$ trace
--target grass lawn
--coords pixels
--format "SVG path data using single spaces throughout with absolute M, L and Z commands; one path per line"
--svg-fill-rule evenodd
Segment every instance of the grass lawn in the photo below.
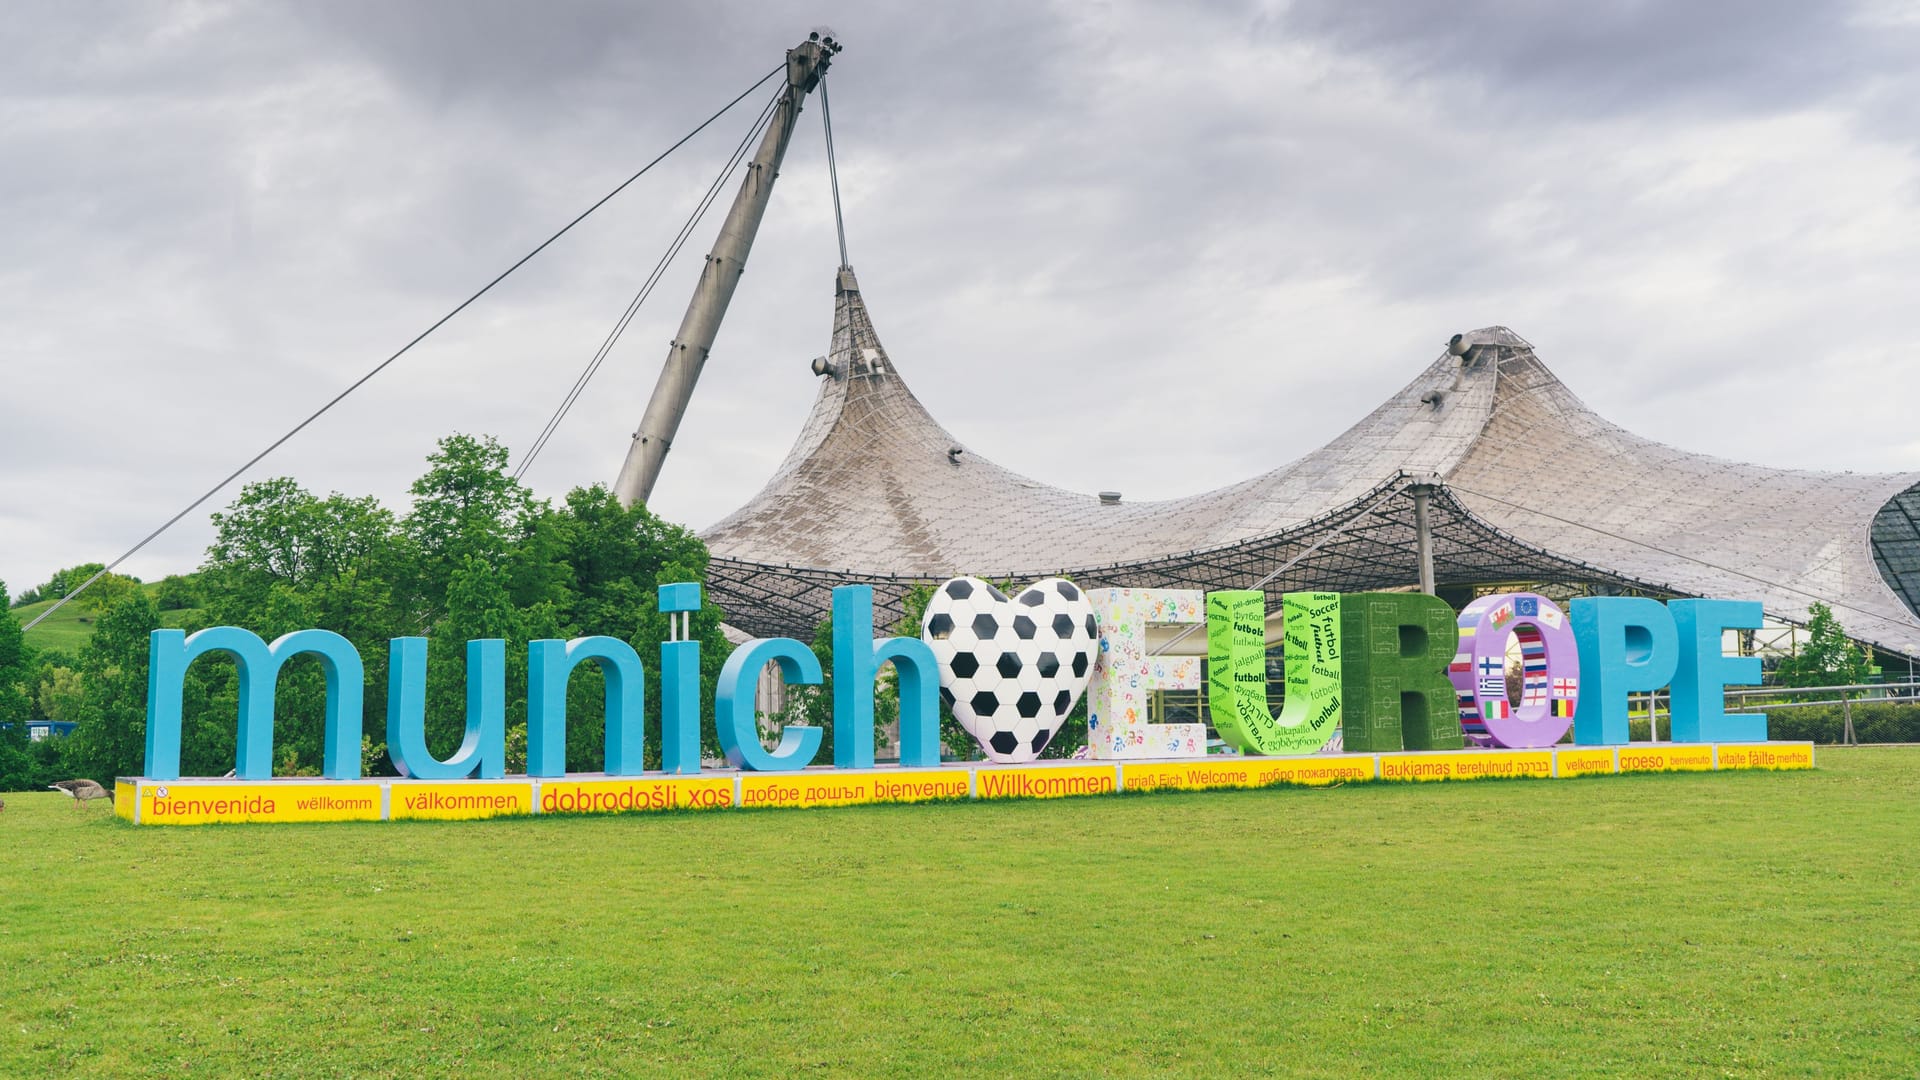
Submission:
M 1127 796 L 1059 801 L 448 823 L 135 828 L 51 794 L 7 796 L 0 822 L 0 1075 L 367 1076 L 431 1074 L 1020 1075 L 1914 1075 L 1920 1068 L 1920 749 L 1822 749 L 1819 770 Z

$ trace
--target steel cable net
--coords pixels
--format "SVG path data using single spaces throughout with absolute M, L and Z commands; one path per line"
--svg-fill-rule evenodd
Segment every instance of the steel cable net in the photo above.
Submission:
M 1500 326 L 1462 335 L 1464 355 L 1446 352 L 1397 393 L 1333 442 L 1269 473 L 1190 498 L 1115 505 L 1019 476 L 975 454 L 938 423 L 909 389 L 878 339 L 857 283 L 842 271 L 832 347 L 812 412 L 788 456 L 758 496 L 702 534 L 713 554 L 711 591 L 741 629 L 806 637 L 825 614 L 834 584 L 870 582 L 883 619 L 896 619 L 906 590 L 960 573 L 1023 580 L 1063 573 L 1088 586 L 1250 588 L 1292 558 L 1300 561 L 1263 586 L 1271 598 L 1292 590 L 1360 591 L 1414 587 L 1419 577 L 1412 497 L 1377 498 L 1416 484 L 1429 486 L 1434 565 L 1441 590 L 1525 584 L 1561 598 L 1591 592 L 1760 598 L 1773 618 L 1800 623 L 1816 598 L 1836 608 L 1854 637 L 1902 657 L 1920 652 L 1920 622 L 1876 566 L 1869 530 L 1888 500 L 1920 483 L 1916 474 L 1860 475 L 1765 468 L 1691 453 L 1635 436 L 1597 416 L 1550 373 L 1526 340 Z
M 1149 587 L 1212 590 L 1262 588 L 1275 611 L 1284 592 L 1315 590 L 1358 592 L 1407 588 L 1418 576 L 1413 501 L 1404 494 L 1406 478 L 1396 476 L 1354 504 L 1296 529 L 1223 548 L 1189 552 L 1130 563 L 1102 566 L 963 571 L 991 579 L 1031 580 L 1063 575 L 1086 587 Z M 808 637 L 830 610 L 832 587 L 857 582 L 875 586 L 876 622 L 894 623 L 903 616 L 902 599 L 914 586 L 936 584 L 948 575 L 900 576 L 752 563 L 714 555 L 707 585 L 733 625 L 754 635 Z M 1646 592 L 1641 584 L 1604 570 L 1534 548 L 1474 518 L 1448 492 L 1435 491 L 1428 509 L 1437 578 L 1446 583 L 1525 582 L 1568 597 L 1598 588 L 1621 594 Z M 1296 559 L 1292 566 L 1268 580 L 1274 569 Z

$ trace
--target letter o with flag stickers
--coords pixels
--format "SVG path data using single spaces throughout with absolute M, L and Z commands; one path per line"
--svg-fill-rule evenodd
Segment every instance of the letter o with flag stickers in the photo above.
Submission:
M 1502 593 L 1475 599 L 1458 615 L 1459 645 L 1448 672 L 1455 689 L 1462 728 L 1473 742 L 1512 748 L 1536 748 L 1556 745 L 1573 723 L 1579 688 L 1579 661 L 1575 639 L 1565 613 L 1548 598 L 1532 593 Z M 1519 641 L 1522 689 L 1519 702 L 1510 701 L 1506 679 L 1509 636 Z

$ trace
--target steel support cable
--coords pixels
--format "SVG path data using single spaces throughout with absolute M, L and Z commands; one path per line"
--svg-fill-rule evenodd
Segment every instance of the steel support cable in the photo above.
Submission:
M 557 430 L 662 277 L 671 262 L 681 250 L 770 121 L 785 91 L 783 87 L 763 109 L 698 203 L 625 309 L 613 328 L 576 379 L 513 473 L 515 479 L 521 479 Z
M 823 124 L 841 266 L 845 268 L 849 266 L 837 172 L 826 75 L 822 74 L 819 79 L 819 88 L 822 106 Z
M 785 68 L 784 62 L 761 78 L 507 268 L 428 327 L 221 480 L 23 627 L 28 630 L 39 624 L 241 476 L 420 343 L 587 218 Z
M 678 233 L 598 350 L 583 370 L 533 443 L 513 475 L 516 480 L 523 477 L 577 400 L 651 292 L 668 265 L 680 250 L 744 155 L 745 150 L 764 129 L 780 99 L 782 93 L 776 93 L 723 167 L 721 172 Z
M 1801 595 L 1833 607 L 1843 608 L 1878 619 L 1896 621 L 1894 616 L 1865 609 L 1842 601 L 1830 600 L 1815 593 L 1691 556 L 1581 522 L 1569 519 L 1481 492 L 1447 481 L 1442 486 L 1446 488 L 1565 524 L 1588 530 L 1597 534 L 1674 558 L 1738 576 L 1768 587 Z M 1629 575 L 1621 574 L 1617 576 L 1633 580 Z

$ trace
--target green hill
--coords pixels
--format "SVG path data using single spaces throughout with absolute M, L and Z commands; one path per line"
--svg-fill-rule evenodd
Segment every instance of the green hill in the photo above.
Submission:
M 38 650 L 74 656 L 93 634 L 94 616 L 81 599 L 77 599 L 25 634 L 25 639 L 29 645 Z M 168 627 L 182 627 L 195 624 L 201 617 L 201 610 L 196 608 L 160 611 L 161 625 Z M 54 599 L 12 608 L 10 613 L 24 626 L 55 605 Z M 156 582 L 141 585 L 150 597 L 156 595 L 161 583 Z

